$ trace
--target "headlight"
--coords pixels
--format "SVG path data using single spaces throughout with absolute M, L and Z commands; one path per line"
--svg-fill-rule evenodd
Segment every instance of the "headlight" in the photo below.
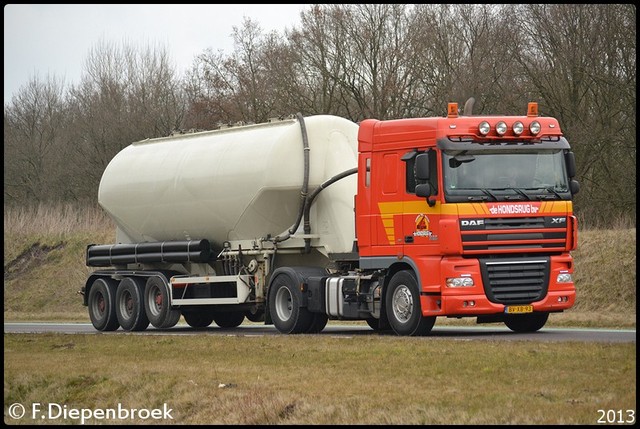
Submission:
M 534 121 L 532 122 L 531 122 L 529 127 L 531 134 L 536 135 L 540 132 L 541 128 L 540 124 L 538 121 Z
M 499 135 L 503 135 L 505 134 L 507 130 L 507 126 L 505 122 L 503 121 L 501 121 L 496 124 L 496 131 Z
M 570 273 L 560 273 L 562 274 L 558 274 L 556 281 L 558 283 L 573 283 L 572 276 Z
M 479 124 L 479 128 L 478 128 L 481 135 L 486 135 L 488 134 L 490 130 L 490 126 L 488 122 L 484 121 Z
M 524 128 L 523 123 L 519 121 L 518 121 L 513 124 L 513 131 L 515 135 L 519 135 L 523 132 Z
M 458 277 L 454 278 L 447 278 L 446 281 L 446 286 L 449 287 L 453 288 L 466 287 L 472 287 L 474 286 L 474 282 L 472 278 L 468 277 Z

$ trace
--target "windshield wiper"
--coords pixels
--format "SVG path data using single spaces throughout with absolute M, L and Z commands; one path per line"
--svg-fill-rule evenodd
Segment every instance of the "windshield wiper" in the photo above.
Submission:
M 509 189 L 513 190 L 525 198 L 525 199 L 530 200 L 532 199 L 531 196 L 524 192 L 522 189 L 514 187 L 508 187 L 504 189 Z
M 479 188 L 482 192 L 491 197 L 496 201 L 498 200 L 497 198 L 492 192 L 485 188 Z
M 557 192 L 556 191 L 554 186 L 541 186 L 539 187 L 531 188 L 527 188 L 527 190 L 544 190 L 549 193 L 551 193 L 554 195 L 545 195 L 538 193 L 537 194 L 537 199 L 541 200 L 550 199 L 562 199 L 562 196 Z
M 554 194 L 558 199 L 562 199 L 562 197 L 559 193 L 554 190 L 556 189 L 552 186 L 545 188 L 545 190 Z

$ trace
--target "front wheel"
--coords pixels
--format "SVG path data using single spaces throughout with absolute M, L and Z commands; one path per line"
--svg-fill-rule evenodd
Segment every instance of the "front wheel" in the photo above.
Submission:
M 541 329 L 546 323 L 550 314 L 542 311 L 541 313 L 519 314 L 509 315 L 505 315 L 504 320 L 505 325 L 514 332 L 522 333 L 535 332 Z
M 420 304 L 420 298 L 418 284 L 416 279 L 412 272 L 405 271 L 399 271 L 390 280 L 386 294 L 385 302 L 387 315 L 390 326 L 397 335 L 410 336 L 420 336 L 428 334 L 434 326 L 436 317 L 423 317 Z

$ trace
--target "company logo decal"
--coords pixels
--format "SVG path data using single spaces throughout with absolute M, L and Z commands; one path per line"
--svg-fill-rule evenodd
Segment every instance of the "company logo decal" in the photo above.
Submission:
M 488 208 L 490 213 L 495 215 L 512 214 L 537 214 L 540 210 L 540 203 L 517 203 L 505 204 L 487 203 Z
M 415 229 L 413 233 L 414 236 L 431 237 L 433 233 L 429 229 L 430 225 L 430 221 L 428 217 L 424 214 L 419 214 L 415 220 Z

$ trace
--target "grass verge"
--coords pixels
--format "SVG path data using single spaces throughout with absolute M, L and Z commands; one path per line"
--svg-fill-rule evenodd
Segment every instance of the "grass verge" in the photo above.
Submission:
M 90 419 L 84 423 L 144 424 L 149 423 L 202 424 L 556 424 L 598 424 L 599 410 L 636 410 L 636 344 L 567 343 L 542 343 L 530 341 L 487 341 L 473 342 L 434 338 L 378 337 L 258 336 L 254 337 L 121 335 L 5 334 L 4 364 L 5 374 L 4 407 L 17 402 L 30 411 L 23 419 L 8 421 L 5 408 L 5 423 L 21 424 L 48 423 L 62 424 L 79 423 L 79 419 L 61 417 L 55 420 L 33 413 L 33 403 L 44 410 L 52 403 L 59 409 L 171 409 L 171 419 Z

